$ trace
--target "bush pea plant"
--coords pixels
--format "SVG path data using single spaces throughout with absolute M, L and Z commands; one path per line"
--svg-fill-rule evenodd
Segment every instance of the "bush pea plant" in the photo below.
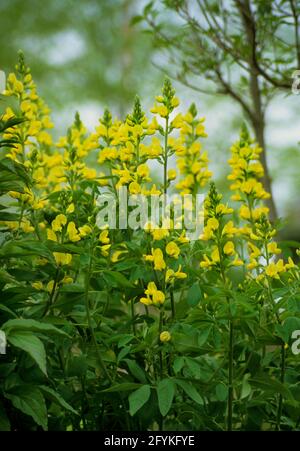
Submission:
M 0 430 L 292 430 L 300 427 L 300 358 L 294 345 L 295 331 L 300 330 L 300 308 L 299 267 L 296 262 L 299 243 L 278 241 L 276 225 L 270 222 L 264 201 L 269 197 L 262 184 L 263 170 L 260 160 L 261 149 L 251 138 L 245 126 L 228 154 L 231 198 L 226 204 L 213 182 L 207 153 L 202 149 L 206 135 L 204 123 L 193 103 L 185 114 L 176 112 L 179 102 L 170 81 L 166 80 L 147 118 L 137 97 L 125 120 L 114 119 L 106 109 L 94 132 L 88 133 L 78 114 L 65 135 L 54 143 L 50 131 L 53 126 L 48 107 L 38 95 L 29 69 L 21 53 L 14 73 L 9 74 L 4 94 L 7 105 L 1 116 L 0 207 L 1 232 L 0 311 L 1 342 L 0 369 Z M 130 195 L 170 193 L 190 194 L 205 193 L 203 234 L 191 242 L 184 228 L 166 227 L 163 221 L 156 229 L 151 223 L 137 230 L 100 228 L 97 223 L 99 193 L 108 192 L 117 197 L 119 187 L 127 187 Z

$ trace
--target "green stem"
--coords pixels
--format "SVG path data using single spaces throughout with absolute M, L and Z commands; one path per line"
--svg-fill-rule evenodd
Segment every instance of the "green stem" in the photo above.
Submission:
M 167 115 L 166 120 L 165 136 L 164 145 L 164 183 L 163 187 L 164 193 L 165 195 L 167 192 L 167 188 L 168 182 L 167 177 L 168 159 L 168 140 L 169 122 L 169 118 Z
M 233 407 L 233 362 L 234 364 L 233 355 L 233 350 L 234 346 L 233 337 L 233 324 L 232 320 L 229 320 L 229 351 L 228 355 L 229 359 L 228 380 L 228 402 L 227 423 L 227 429 L 228 431 L 232 431 L 232 427 Z
M 130 302 L 131 306 L 131 313 L 132 321 L 133 333 L 135 337 L 136 335 L 136 329 L 135 318 L 134 303 L 134 299 L 132 298 Z
M 281 346 L 281 369 L 280 380 L 282 384 L 284 384 L 285 376 L 285 371 L 286 361 L 285 363 L 286 357 L 285 346 L 284 342 Z M 283 399 L 282 394 L 279 395 L 277 411 L 276 430 L 280 432 L 281 420 L 283 403 Z
M 175 304 L 173 288 L 171 288 L 170 291 L 171 308 L 172 314 L 172 319 L 175 320 L 176 312 L 175 308 Z

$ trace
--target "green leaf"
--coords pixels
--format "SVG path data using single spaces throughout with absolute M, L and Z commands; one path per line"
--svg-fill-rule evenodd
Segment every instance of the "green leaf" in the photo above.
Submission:
M 226 400 L 228 396 L 228 389 L 224 384 L 220 383 L 216 386 L 216 395 L 218 400 L 222 402 Z
M 204 405 L 204 402 L 202 398 L 198 392 L 192 384 L 183 380 L 177 379 L 175 379 L 176 384 L 181 387 L 184 391 L 190 398 L 191 399 L 200 405 Z
M 78 412 L 68 403 L 67 403 L 61 395 L 49 387 L 45 386 L 39 386 L 40 389 L 46 398 L 50 400 L 64 408 L 66 410 L 71 412 L 76 415 L 78 415 Z
M 113 286 L 116 286 L 122 288 L 133 288 L 134 286 L 133 284 L 129 282 L 127 278 L 121 273 L 116 271 L 112 271 L 106 270 L 104 271 L 103 272 L 103 276 L 106 281 L 107 282 L 113 284 Z
M 14 330 L 16 331 L 11 331 L 7 338 L 12 345 L 25 351 L 31 356 L 38 365 L 42 372 L 47 376 L 46 363 L 46 354 L 44 346 L 41 340 L 37 337 L 29 332 L 20 331 Z
M 109 389 L 102 390 L 103 393 L 115 392 L 130 391 L 134 390 L 142 386 L 138 383 L 121 383 L 108 388 Z
M 295 330 L 300 330 L 300 318 L 296 317 L 289 317 L 285 319 L 283 324 L 277 324 L 275 328 L 276 330 L 277 335 L 286 343 L 287 343 L 291 340 L 292 334 Z
M 162 416 L 166 416 L 170 409 L 172 405 L 173 400 L 175 393 L 175 385 L 172 379 L 167 378 L 160 381 L 157 387 L 157 392 L 159 409 L 162 415 Z
M 44 323 L 31 319 L 24 319 L 21 318 L 9 320 L 3 324 L 2 328 L 8 336 L 13 331 L 18 330 L 27 331 L 31 331 L 49 334 L 55 334 L 62 335 L 68 338 L 68 334 L 52 325 L 48 323 Z
M 202 293 L 198 282 L 196 282 L 190 287 L 187 293 L 188 304 L 193 307 L 197 305 L 202 298 Z
M 46 406 L 44 398 L 39 389 L 33 386 L 21 385 L 13 388 L 9 393 L 5 393 L 5 397 L 10 400 L 15 408 L 20 410 L 24 413 L 32 417 L 35 422 L 39 425 L 45 430 L 47 430 L 47 425 L 48 421 L 47 412 Z
M 131 416 L 132 416 L 149 400 L 151 392 L 151 389 L 149 385 L 144 385 L 129 395 L 128 399 L 129 403 L 129 411 Z
M 124 361 L 128 366 L 129 370 L 133 376 L 137 379 L 142 383 L 146 383 L 147 381 L 145 374 L 141 367 L 133 360 L 128 359 L 124 359 Z
M 177 373 L 181 371 L 181 370 L 184 366 L 185 362 L 185 358 L 181 356 L 177 357 L 176 357 L 173 364 L 173 368 L 176 374 Z

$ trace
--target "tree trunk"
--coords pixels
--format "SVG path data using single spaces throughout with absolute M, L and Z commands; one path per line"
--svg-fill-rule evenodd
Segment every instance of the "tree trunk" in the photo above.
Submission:
M 256 57 L 256 31 L 249 0 L 237 0 L 236 3 L 239 10 L 244 27 L 247 40 L 249 43 L 250 49 L 248 61 L 249 73 L 249 91 L 252 101 L 253 107 L 252 114 L 250 118 L 255 134 L 256 139 L 263 151 L 260 158 L 264 169 L 264 177 L 263 182 L 265 189 L 269 192 L 271 196 L 266 203 L 270 210 L 270 218 L 273 222 L 277 217 L 277 213 L 276 208 L 272 194 L 271 180 L 269 174 L 266 155 L 265 138 L 265 121 L 263 108 L 261 91 L 259 81 L 259 74 L 257 70 Z

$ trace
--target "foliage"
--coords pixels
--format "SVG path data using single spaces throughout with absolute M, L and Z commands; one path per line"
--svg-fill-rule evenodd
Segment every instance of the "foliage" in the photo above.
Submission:
M 12 102 L 1 118 L 1 142 L 5 145 L 1 165 L 1 221 L 0 324 L 8 342 L 7 353 L 0 356 L 0 430 L 210 430 L 297 429 L 299 425 L 299 357 L 292 352 L 293 332 L 300 329 L 300 307 L 299 267 L 291 257 L 289 246 L 299 247 L 299 243 L 276 243 L 276 225 L 270 222 L 264 201 L 270 196 L 262 185 L 263 169 L 259 159 L 262 150 L 251 138 L 245 128 L 231 150 L 229 179 L 232 183 L 233 197 L 230 205 L 222 204 L 222 196 L 211 182 L 205 202 L 205 221 L 203 233 L 196 241 L 190 241 L 185 230 L 161 222 L 156 230 L 150 222 L 144 229 L 99 229 L 96 222 L 100 207 L 96 201 L 98 191 L 115 194 L 118 188 L 126 185 L 131 195 L 164 193 L 175 191 L 193 196 L 206 189 L 212 175 L 208 168 L 208 157 L 201 147 L 206 135 L 203 118 L 199 118 L 195 104 L 184 114 L 174 112 L 180 103 L 171 84 L 167 79 L 152 109 L 153 117 L 148 120 L 137 97 L 132 111 L 123 122 L 113 118 L 107 109 L 101 118 L 95 132 L 88 134 L 78 114 L 66 134 L 54 144 L 49 130 L 52 126 L 49 109 L 38 96 L 30 71 L 21 53 L 15 74 L 9 74 L 5 94 Z M 154 183 L 154 167 L 162 167 L 162 178 Z M 174 157 L 177 162 L 177 171 L 172 166 Z

